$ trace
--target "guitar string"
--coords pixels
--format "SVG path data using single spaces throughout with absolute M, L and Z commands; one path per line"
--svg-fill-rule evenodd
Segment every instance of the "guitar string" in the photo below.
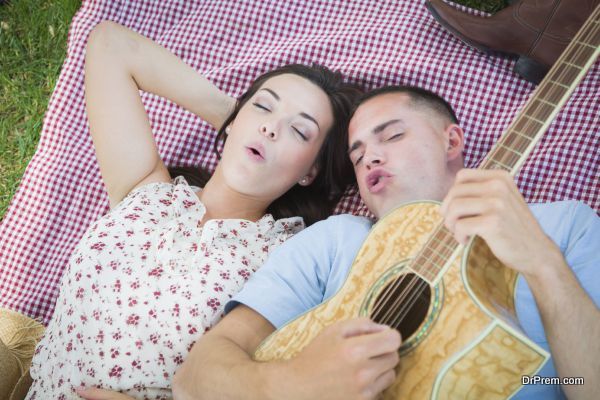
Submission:
M 387 323 L 392 321 L 391 327 L 397 323 L 401 323 L 414 304 L 420 299 L 424 301 L 422 297 L 423 289 L 429 285 L 426 281 L 413 275 L 411 281 L 406 288 L 402 290 L 400 295 L 384 316 L 379 322 Z M 583 42 L 579 36 L 589 35 L 591 40 L 598 31 L 593 28 L 584 33 L 585 29 L 581 29 L 572 41 L 577 41 L 580 47 L 574 47 L 568 51 L 575 49 L 574 59 L 578 59 L 583 53 L 583 49 L 588 40 L 587 36 Z M 392 287 L 388 286 L 385 290 L 385 299 L 376 303 L 380 305 L 373 315 L 380 313 L 381 309 L 389 301 L 389 297 L 398 289 L 408 275 L 404 275 L 401 279 L 396 280 Z M 405 297 L 414 291 L 414 287 L 420 283 L 416 293 L 409 299 L 409 303 L 405 302 Z M 398 316 L 391 321 L 389 319 L 390 315 L 389 310 L 399 311 Z M 558 80 L 563 79 L 568 73 L 567 68 L 563 68 L 563 70 L 559 73 Z M 560 60 L 556 64 L 558 70 L 559 64 L 563 63 L 563 59 L 565 58 L 567 51 L 565 51 Z M 547 95 L 556 95 L 557 92 L 552 93 L 552 89 L 557 86 L 553 85 L 549 89 Z M 536 108 L 532 101 L 525 111 Z M 534 124 L 525 122 L 525 127 L 530 127 Z M 415 259 L 422 255 L 427 248 L 419 253 Z M 590 17 L 590 25 L 593 24 L 594 17 Z M 439 228 L 432 237 L 435 237 L 440 230 Z M 399 304 L 402 304 L 401 310 L 397 310 Z M 537 90 L 541 91 L 547 87 L 541 87 Z M 550 75 L 557 71 L 550 71 L 549 74 Z M 528 121 L 536 121 L 529 118 Z M 598 6 L 596 12 L 600 10 Z M 547 86 L 547 81 L 543 86 Z M 560 94 L 560 98 L 564 94 Z M 504 157 L 501 157 L 503 162 Z M 497 152 L 495 150 L 492 154 Z M 442 240 L 440 243 L 444 244 Z M 500 149 L 498 146 L 496 149 Z
M 390 313 L 386 313 L 387 317 L 385 322 L 394 327 L 400 324 L 408 313 L 419 299 L 423 299 L 424 290 L 430 286 L 429 283 L 417 276 L 411 281 L 395 300 L 393 304 L 390 308 L 394 312 Z M 391 319 L 389 317 L 390 315 L 395 318 Z M 404 300 L 408 297 L 408 301 Z M 410 296 L 411 292 L 413 296 Z

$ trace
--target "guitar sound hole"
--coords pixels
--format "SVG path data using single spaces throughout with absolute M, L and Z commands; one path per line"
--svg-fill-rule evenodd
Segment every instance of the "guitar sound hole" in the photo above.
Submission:
M 389 325 L 399 331 L 404 341 L 414 334 L 427 316 L 428 311 L 431 300 L 431 288 L 428 283 L 413 273 L 409 273 L 400 276 L 385 286 L 375 301 L 371 317 L 376 322 Z

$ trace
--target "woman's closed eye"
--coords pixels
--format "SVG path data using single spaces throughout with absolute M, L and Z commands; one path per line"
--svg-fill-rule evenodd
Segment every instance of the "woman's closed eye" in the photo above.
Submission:
M 256 108 L 269 112 L 272 111 L 267 106 L 262 104 L 258 102 L 254 102 L 252 103 Z
M 291 126 L 292 130 L 298 135 L 299 135 L 302 140 L 304 141 L 308 141 L 308 136 L 301 131 L 300 129 L 295 126 Z

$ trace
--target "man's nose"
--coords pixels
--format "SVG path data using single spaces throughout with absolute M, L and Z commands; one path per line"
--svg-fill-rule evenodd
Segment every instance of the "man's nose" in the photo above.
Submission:
M 368 170 L 370 170 L 385 163 L 385 159 L 382 154 L 371 151 L 371 152 L 366 153 L 364 156 L 364 161 L 366 166 Z
M 260 127 L 259 129 L 261 134 L 268 138 L 272 140 L 276 140 L 278 136 L 277 131 L 274 126 L 273 124 L 265 123 L 263 123 Z

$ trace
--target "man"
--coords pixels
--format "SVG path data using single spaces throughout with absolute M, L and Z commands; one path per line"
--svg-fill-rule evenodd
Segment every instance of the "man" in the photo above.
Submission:
M 600 220 L 592 210 L 579 203 L 565 202 L 528 207 L 508 174 L 501 171 L 464 170 L 462 155 L 464 136 L 448 103 L 429 92 L 416 88 L 390 87 L 374 91 L 364 97 L 354 113 L 349 128 L 349 154 L 353 163 L 361 196 L 371 211 L 379 218 L 402 203 L 422 199 L 443 200 L 441 211 L 445 224 L 460 242 L 464 243 L 473 235 L 481 236 L 500 260 L 522 274 L 517 290 L 517 312 L 526 333 L 541 346 L 551 350 L 553 358 L 544 368 L 543 374 L 563 376 L 585 378 L 584 386 L 562 386 L 569 397 L 589 398 L 600 391 L 600 340 L 600 255 Z M 349 268 L 370 227 L 367 219 L 341 214 L 316 224 L 295 236 L 279 248 L 227 307 L 229 314 L 194 345 L 189 357 L 175 376 L 173 391 L 174 399 L 372 399 L 393 382 L 401 340 L 397 331 L 362 318 L 337 323 L 323 330 L 312 343 L 291 360 L 265 363 L 253 362 L 251 356 L 259 344 L 273 331 L 334 294 L 343 283 Z M 517 396 L 543 399 L 562 396 L 558 386 L 525 386 Z

